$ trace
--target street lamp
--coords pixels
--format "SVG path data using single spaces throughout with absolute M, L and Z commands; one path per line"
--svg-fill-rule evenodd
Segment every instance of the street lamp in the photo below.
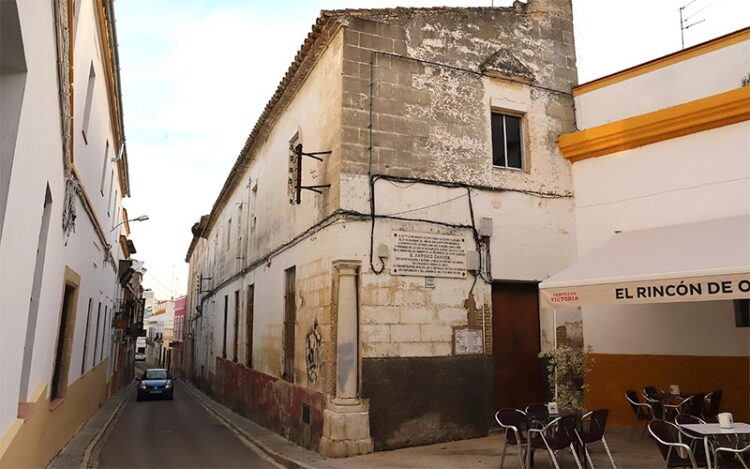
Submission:
M 111 231 L 112 232 L 117 228 L 126 222 L 137 222 L 150 220 L 148 215 L 142 215 L 135 218 L 126 220 L 116 225 Z

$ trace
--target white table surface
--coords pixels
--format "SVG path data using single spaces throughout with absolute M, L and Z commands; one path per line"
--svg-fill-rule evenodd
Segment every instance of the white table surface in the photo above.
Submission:
M 718 423 L 706 424 L 686 424 L 680 425 L 680 427 L 703 435 L 727 435 L 746 434 L 750 434 L 750 424 L 739 422 L 734 422 L 733 428 L 729 429 L 721 428 Z

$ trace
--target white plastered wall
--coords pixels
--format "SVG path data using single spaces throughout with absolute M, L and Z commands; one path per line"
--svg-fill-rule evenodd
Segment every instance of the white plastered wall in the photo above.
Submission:
M 18 2 L 18 7 L 28 72 L 20 119 L 3 236 L 0 246 L 0 308 L 4 326 L 0 330 L 0 341 L 3 357 L 0 363 L 0 372 L 5 377 L 0 382 L 0 435 L 16 419 L 18 399 L 33 399 L 36 388 L 51 381 L 63 293 L 64 271 L 66 265 L 81 276 L 68 377 L 68 384 L 80 378 L 89 297 L 93 299 L 92 316 L 89 326 L 87 359 L 84 372 L 107 358 L 111 349 L 111 320 L 114 301 L 120 295 L 112 263 L 105 264 L 103 246 L 78 199 L 76 227 L 66 246 L 62 234 L 62 210 L 65 190 L 58 88 L 54 17 L 51 2 Z M 97 68 L 97 84 L 91 118 L 88 146 L 81 141 L 82 113 L 76 114 L 74 123 L 75 159 L 85 187 L 94 202 L 94 209 L 112 248 L 116 263 L 121 254 L 116 242 L 121 228 L 110 232 L 116 211 L 107 217 L 108 203 L 97 197 L 106 140 L 113 141 L 101 54 L 95 43 L 99 40 L 92 1 L 83 1 L 79 13 L 75 43 L 76 70 L 87 70 L 75 75 L 74 89 L 85 90 L 91 59 Z M 21 372 L 38 237 L 47 183 L 52 195 L 52 206 L 27 395 L 19 396 Z M 102 301 L 102 314 L 99 330 L 95 332 L 97 304 Z M 76 95 L 75 110 L 83 109 L 84 92 Z M 98 354 L 93 358 L 94 336 L 99 333 Z M 104 312 L 106 303 L 109 323 L 105 323 Z
M 573 166 L 577 200 L 578 251 L 584 255 L 614 235 L 615 230 L 627 231 L 742 215 L 750 213 L 750 130 L 750 123 L 744 122 L 657 143 L 607 156 L 580 161 Z M 706 302 L 602 308 L 587 307 L 583 309 L 584 341 L 598 353 L 737 356 L 750 356 L 750 328 L 735 328 L 732 302 Z
M 2 241 L 0 245 L 0 314 L 3 324 L 0 328 L 0 349 L 3 355 L 0 366 L 0 436 L 16 418 L 29 307 L 36 257 L 37 241 L 41 223 L 46 187 L 48 183 L 53 196 L 46 259 L 40 299 L 36 345 L 41 351 L 44 341 L 52 341 L 61 299 L 63 271 L 62 230 L 61 231 L 63 181 L 62 174 L 62 146 L 60 132 L 54 28 L 51 2 L 17 2 L 28 72 L 20 116 L 13 169 L 11 175 Z M 33 393 L 37 381 L 32 374 L 29 385 L 29 394 Z M 44 381 L 50 381 L 49 366 L 37 373 L 46 374 Z M 54 291 L 44 288 L 51 283 L 57 285 Z M 51 116 L 41 120 L 39 116 Z M 50 168 L 44 172 L 39 168 Z
M 576 96 L 576 120 L 578 128 L 582 130 L 684 103 L 735 89 L 741 86 L 741 79 L 750 71 L 750 41 L 745 41 L 704 54 L 622 81 Z

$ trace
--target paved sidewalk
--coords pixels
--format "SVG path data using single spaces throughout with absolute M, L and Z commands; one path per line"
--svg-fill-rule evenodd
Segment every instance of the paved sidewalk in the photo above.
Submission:
M 503 437 L 499 431 L 487 437 L 381 452 L 350 458 L 330 459 L 294 444 L 277 434 L 237 414 L 215 401 L 185 381 L 184 385 L 200 402 L 278 463 L 289 468 L 318 468 L 323 469 L 344 468 L 499 468 Z M 649 438 L 636 434 L 633 442 L 629 441 L 630 429 L 613 427 L 607 430 L 607 439 L 618 469 L 643 469 L 663 467 L 663 462 L 655 444 Z M 596 467 L 610 468 L 609 462 L 602 445 L 596 444 L 590 449 Z M 520 468 L 516 449 L 510 447 L 503 467 L 511 469 Z M 535 468 L 553 468 L 546 453 L 538 452 L 535 458 Z M 576 467 L 569 453 L 561 452 L 560 467 Z
M 133 391 L 133 383 L 124 386 L 100 407 L 94 415 L 57 455 L 47 467 L 51 469 L 57 469 L 80 468 L 84 463 L 84 459 L 88 460 L 94 447 L 106 429 L 116 416 L 117 412 L 125 403 L 127 398 Z
M 346 459 L 330 459 L 326 461 L 328 467 L 345 468 L 499 468 L 503 439 L 502 433 L 494 432 L 487 437 L 375 453 Z M 636 436 L 633 442 L 629 441 L 629 429 L 613 428 L 607 430 L 606 437 L 618 469 L 637 469 L 662 468 L 664 464 L 655 444 L 647 437 Z M 602 444 L 595 444 L 590 450 L 596 468 L 610 469 L 610 464 Z M 504 469 L 520 469 L 516 447 L 509 447 L 505 458 Z M 535 468 L 540 469 L 554 468 L 546 452 L 537 451 L 535 458 Z M 561 468 L 576 468 L 570 451 L 560 451 L 559 462 Z

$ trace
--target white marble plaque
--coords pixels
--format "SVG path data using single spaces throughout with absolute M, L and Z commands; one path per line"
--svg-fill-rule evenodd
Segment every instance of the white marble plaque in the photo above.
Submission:
M 483 348 L 482 331 L 478 329 L 456 329 L 454 332 L 454 347 L 456 355 L 467 354 L 483 354 Z
M 398 275 L 432 277 L 442 277 L 465 278 L 467 274 L 466 265 L 466 236 L 447 235 L 428 233 L 394 231 L 392 235 L 393 243 L 393 259 L 391 265 L 391 275 Z

